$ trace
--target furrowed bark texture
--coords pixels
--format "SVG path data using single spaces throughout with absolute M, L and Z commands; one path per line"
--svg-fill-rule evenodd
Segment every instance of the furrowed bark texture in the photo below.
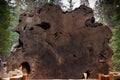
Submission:
M 19 44 L 11 54 L 8 59 L 8 70 L 12 70 L 19 67 L 22 63 L 27 62 L 30 67 L 28 70 L 30 74 L 30 78 L 35 79 L 51 79 L 55 78 L 64 79 L 69 79 L 73 78 L 76 79 L 83 78 L 83 73 L 87 71 L 89 78 L 96 78 L 98 77 L 98 73 L 102 73 L 106 74 L 108 73 L 110 68 L 111 68 L 111 60 L 113 53 L 111 49 L 108 44 L 110 39 L 111 39 L 112 33 L 108 26 L 105 26 L 100 23 L 95 22 L 93 12 L 93 10 L 83 5 L 73 11 L 69 12 L 63 12 L 59 6 L 47 4 L 42 7 L 35 8 L 35 9 L 25 13 L 21 14 L 20 17 L 19 23 L 15 29 L 14 29 L 19 35 L 19 41 L 18 39 Z

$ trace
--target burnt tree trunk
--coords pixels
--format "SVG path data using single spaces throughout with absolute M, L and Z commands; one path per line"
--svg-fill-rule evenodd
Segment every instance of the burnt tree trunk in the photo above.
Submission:
M 113 52 L 109 46 L 108 44 L 110 39 L 111 39 L 112 33 L 108 26 L 105 26 L 100 23 L 95 23 L 94 17 L 92 9 L 85 6 L 81 6 L 73 11 L 71 12 L 63 12 L 59 6 L 47 4 L 42 7 L 39 7 L 29 12 L 24 13 L 20 15 L 20 18 L 19 23 L 15 29 L 16 32 L 19 33 L 19 44 L 16 48 L 14 52 L 12 52 L 8 59 L 8 69 L 11 70 L 17 68 L 23 63 L 29 63 L 26 65 L 30 65 L 30 69 L 26 69 L 29 71 L 30 77 L 30 78 L 35 79 L 45 79 L 49 78 L 50 79 L 57 78 L 61 79 L 62 78 L 70 78 L 78 79 L 83 77 L 83 72 L 88 72 L 90 78 L 97 78 L 98 74 L 98 73 L 102 73 L 106 74 L 108 73 L 110 68 L 111 68 L 111 58 L 113 54 Z

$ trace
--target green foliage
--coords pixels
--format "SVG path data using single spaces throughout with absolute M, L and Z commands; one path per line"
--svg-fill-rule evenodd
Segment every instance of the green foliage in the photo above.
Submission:
M 114 35 L 112 39 L 112 46 L 114 53 L 113 59 L 114 69 L 116 71 L 120 71 L 120 67 L 118 67 L 120 64 L 120 28 L 119 28 L 115 30 Z M 117 27 L 117 26 L 116 25 L 116 27 Z M 120 26 L 119 25 L 119 27 L 120 27 Z M 118 31 L 118 29 L 119 29 L 119 30 Z M 117 35 L 117 33 L 118 33 L 118 34 Z
M 5 29 L 7 29 L 9 26 L 8 25 L 10 21 L 10 17 L 11 19 L 10 14 L 8 7 L 7 2 L 3 0 L 4 1 L 0 1 L 0 17 L 1 15 L 0 22 L 0 26 Z
M 115 21 L 116 25 L 114 29 L 112 30 L 113 32 L 112 44 L 111 44 L 114 52 L 113 61 L 114 69 L 113 67 L 114 71 L 120 71 L 120 14 L 116 14 L 118 13 L 114 14 L 113 20 Z
M 11 18 L 8 4 L 7 3 L 5 0 L 1 1 L 0 2 L 0 57 L 4 56 L 4 55 L 8 54 L 9 50 L 9 46 L 10 44 L 9 40 L 10 32 L 8 29 L 8 28 L 10 24 L 10 20 Z
M 113 63 L 114 67 L 114 71 L 120 71 L 120 60 L 114 60 Z
M 53 4 L 54 4 L 55 0 L 50 0 L 50 3 Z

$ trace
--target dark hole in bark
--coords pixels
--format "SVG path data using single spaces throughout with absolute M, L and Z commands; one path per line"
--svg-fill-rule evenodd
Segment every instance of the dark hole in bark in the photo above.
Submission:
M 62 32 L 59 33 L 62 34 Z
M 20 20 L 19 18 L 19 23 L 22 22 L 21 18 Z
M 99 56 L 100 59 L 106 58 L 104 54 L 100 53 Z
M 92 24 L 93 23 L 95 22 L 95 18 L 93 16 L 91 19 Z
M 34 30 L 32 26 L 29 30 Z
M 85 79 L 84 73 L 86 73 L 87 76 L 85 77 L 87 78 L 91 77 L 90 76 L 91 71 L 89 70 L 85 70 L 87 71 L 83 72 L 83 75 L 81 79 Z
M 36 71 L 31 71 L 34 73 Z
M 63 33 L 61 32 L 56 32 L 55 31 L 54 36 L 57 37 Z
M 40 9 L 36 12 L 39 13 L 41 12 L 41 9 Z
M 13 29 L 12 31 L 17 33 L 20 34 L 20 31 Z
M 57 31 L 54 35 L 56 38 L 58 36 L 58 32 Z
M 100 53 L 99 56 L 99 62 L 101 63 L 105 63 L 106 62 L 106 58 L 104 54 Z
M 26 29 L 26 25 L 23 29 L 24 31 Z
M 93 27 L 94 25 L 95 19 L 96 18 L 92 17 L 91 18 L 86 20 L 85 24 L 88 28 L 88 26 Z
M 19 16 L 28 16 L 26 15 L 28 14 L 24 13 Z
M 91 77 L 90 76 L 90 70 L 86 70 L 85 74 L 86 73 L 87 74 L 87 78 Z
M 40 24 L 35 25 L 38 26 L 45 30 L 51 29 L 50 28 L 50 24 L 46 22 L 43 22 Z
M 31 70 L 30 66 L 28 62 L 23 62 L 22 64 L 21 62 L 22 69 L 26 69 L 27 74 L 30 74 Z
M 73 57 L 77 57 L 75 53 L 73 56 Z
M 19 31 L 15 31 L 19 34 L 21 33 Z
M 93 53 L 93 49 L 94 48 L 90 47 L 88 49 L 90 53 Z
M 18 39 L 19 43 L 16 47 L 19 48 L 23 46 L 23 42 L 19 39 L 19 41 Z
M 23 16 L 24 16 L 28 15 L 24 13 Z

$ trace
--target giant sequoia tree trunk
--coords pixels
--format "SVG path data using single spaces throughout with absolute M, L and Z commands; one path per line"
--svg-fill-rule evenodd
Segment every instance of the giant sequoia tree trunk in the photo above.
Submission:
M 12 52 L 8 59 L 8 68 L 9 70 L 17 68 L 23 63 L 28 63 L 30 67 L 28 70 L 32 79 L 40 79 L 40 78 L 44 79 L 49 78 L 49 79 L 58 78 L 82 78 L 84 72 L 88 72 L 90 73 L 89 77 L 92 78 L 96 78 L 98 75 L 98 73 L 102 73 L 107 74 L 110 68 L 111 60 L 113 53 L 111 49 L 108 44 L 110 39 L 112 35 L 111 30 L 106 26 L 104 26 L 100 23 L 94 23 L 94 18 L 92 9 L 85 6 L 81 6 L 73 11 L 71 12 L 63 12 L 59 6 L 52 5 L 48 4 L 47 4 L 42 7 L 38 8 L 37 8 L 27 13 L 24 13 L 20 15 L 20 21 L 15 30 L 18 34 L 19 32 L 19 45 L 16 46 L 14 52 Z

